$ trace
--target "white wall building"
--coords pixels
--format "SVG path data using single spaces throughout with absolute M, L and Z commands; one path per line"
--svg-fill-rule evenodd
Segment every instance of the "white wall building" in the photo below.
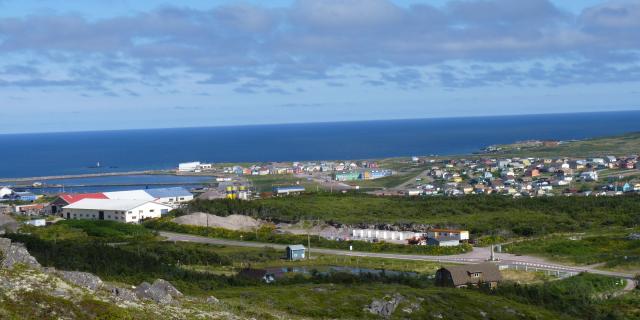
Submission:
M 414 237 L 419 237 L 423 234 L 407 231 L 395 231 L 387 230 L 365 229 L 355 229 L 351 231 L 353 240 L 387 240 L 404 241 L 410 239 Z
M 141 200 L 124 200 L 102 199 L 84 199 L 62 208 L 64 217 L 68 219 L 108 220 L 129 223 L 137 223 L 146 218 L 158 218 L 163 214 L 168 213 L 173 207 L 151 201 Z
M 143 191 L 153 198 L 152 202 L 153 201 L 172 206 L 176 206 L 183 203 L 193 200 L 194 198 L 193 194 L 184 188 L 180 187 L 174 187 L 168 188 L 148 189 Z
M 157 199 L 144 190 L 128 190 L 130 191 L 124 191 L 106 192 L 102 193 L 109 199 L 114 200 L 139 200 L 154 201 Z
M 180 163 L 178 167 L 178 171 L 181 172 L 195 172 L 199 170 L 200 170 L 200 168 L 201 162 L 189 162 L 185 163 Z
M 428 238 L 448 238 L 455 239 L 461 241 L 469 240 L 469 231 L 465 230 L 447 229 L 429 229 L 426 234 Z

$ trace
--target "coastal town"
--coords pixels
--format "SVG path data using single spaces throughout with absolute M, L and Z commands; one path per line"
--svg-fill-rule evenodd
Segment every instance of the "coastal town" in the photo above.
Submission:
M 619 156 L 607 155 L 584 158 L 570 157 L 499 157 L 500 147 L 487 147 L 484 153 L 454 158 L 427 156 L 373 160 L 284 162 L 241 165 L 194 162 L 180 163 L 170 174 L 183 177 L 209 177 L 210 182 L 196 188 L 176 186 L 97 192 L 72 192 L 38 193 L 41 188 L 48 190 L 46 181 L 32 181 L 30 186 L 9 186 L 0 187 L 0 212 L 20 216 L 24 223 L 42 226 L 60 219 L 84 219 L 139 223 L 146 220 L 160 218 L 172 211 L 187 207 L 194 199 L 208 201 L 220 199 L 248 201 L 273 197 L 294 197 L 301 194 L 326 193 L 363 193 L 384 197 L 459 197 L 479 195 L 498 195 L 512 197 L 582 196 L 586 197 L 619 196 L 640 192 L 640 174 L 638 156 Z M 348 241 L 385 242 L 409 245 L 456 246 L 473 240 L 468 230 L 435 226 L 418 228 L 397 226 L 375 229 L 354 225 L 328 225 L 311 233 L 334 241 Z M 266 222 L 257 220 L 248 223 L 256 228 Z M 518 147 L 541 144 L 528 142 L 513 144 Z M 221 227 L 243 228 L 224 222 Z M 287 233 L 291 231 L 278 225 L 280 232 Z M 219 220 L 225 217 L 212 217 L 212 221 Z
M 483 155 L 471 158 L 415 157 L 404 159 L 395 159 L 393 166 L 401 168 L 395 170 L 382 168 L 377 160 L 355 161 L 329 161 L 257 164 L 247 167 L 238 166 L 226 167 L 219 167 L 214 164 L 202 164 L 197 162 L 179 165 L 178 174 L 222 173 L 225 177 L 216 179 L 223 187 L 227 187 L 233 181 L 247 181 L 253 176 L 290 176 L 298 178 L 297 185 L 306 180 L 324 184 L 324 188 L 335 186 L 336 190 L 361 190 L 383 196 L 455 196 L 479 194 L 499 194 L 517 197 L 552 196 L 556 195 L 573 196 L 613 196 L 640 191 L 640 173 L 637 155 L 618 157 L 611 155 L 586 158 L 564 157 L 520 157 L 502 158 Z M 366 181 L 393 177 L 400 177 L 399 184 L 386 187 L 366 187 Z M 289 185 L 278 185 L 277 178 L 273 188 L 273 195 L 305 192 L 304 188 L 289 189 Z M 234 183 L 249 189 L 250 183 Z M 226 197 L 225 192 L 220 192 L 219 197 Z
M 640 320 L 640 11 L 640 0 L 290 0 L 264 1 L 86 0 L 78 1 L 0 0 L 0 320 Z

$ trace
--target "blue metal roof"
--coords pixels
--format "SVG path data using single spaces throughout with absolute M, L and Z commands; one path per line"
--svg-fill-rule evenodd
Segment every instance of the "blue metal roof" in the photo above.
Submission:
M 301 186 L 283 186 L 279 187 L 274 187 L 274 190 L 282 192 L 291 191 L 305 191 L 305 188 Z
M 169 188 L 163 188 L 151 189 L 143 190 L 146 192 L 151 196 L 155 198 L 179 197 L 192 196 L 192 195 L 189 191 L 182 187 L 173 187 Z

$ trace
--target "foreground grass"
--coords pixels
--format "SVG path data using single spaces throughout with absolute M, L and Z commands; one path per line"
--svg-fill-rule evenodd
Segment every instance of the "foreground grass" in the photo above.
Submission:
M 380 319 L 381 317 L 374 315 L 363 309 L 375 299 L 383 299 L 388 295 L 400 294 L 407 299 L 398 308 L 390 319 L 477 319 L 481 318 L 496 319 L 573 319 L 567 316 L 535 306 L 530 306 L 499 297 L 492 297 L 475 291 L 433 287 L 422 289 L 399 285 L 361 284 L 357 285 L 343 284 L 304 284 L 300 285 L 276 286 L 263 287 L 258 290 L 249 290 L 237 288 L 227 288 L 217 292 L 217 296 L 244 313 L 263 319 L 273 319 L 277 316 L 283 316 L 288 319 L 310 318 L 319 319 Z
M 630 270 L 640 272 L 640 240 L 631 240 L 627 238 L 628 234 L 633 231 L 629 230 L 625 232 L 619 232 L 611 234 L 589 234 L 577 237 L 565 236 L 554 236 L 542 239 L 518 242 L 505 246 L 503 249 L 511 253 L 543 256 L 552 260 L 582 265 L 601 264 L 604 268 L 629 271 Z
M 330 267 L 340 267 L 407 272 L 433 275 L 441 267 L 449 264 L 442 264 L 434 262 L 422 261 L 411 261 L 384 259 L 377 258 L 344 256 L 326 255 L 313 255 L 312 259 L 297 261 L 290 261 L 282 258 L 285 252 L 278 252 L 281 256 L 275 259 L 259 261 L 235 261 L 231 264 L 227 265 L 206 265 L 188 266 L 185 268 L 224 275 L 235 275 L 240 269 L 249 267 L 262 269 L 266 268 L 270 269 L 275 268 L 299 268 L 304 267 L 308 270 L 316 269 L 321 270 Z M 254 251 L 259 252 L 265 249 L 250 248 L 222 247 L 221 250 L 229 250 Z
M 363 309 L 375 299 L 383 299 L 391 295 L 400 294 L 406 299 L 394 313 L 393 319 L 637 319 L 640 299 L 636 293 L 606 300 L 605 296 L 620 290 L 624 283 L 618 279 L 586 274 L 563 280 L 549 281 L 536 277 L 533 285 L 505 282 L 496 290 L 437 288 L 426 274 L 432 273 L 437 265 L 430 263 L 391 261 L 382 266 L 380 259 L 370 258 L 317 256 L 312 261 L 296 263 L 281 261 L 282 252 L 267 248 L 239 248 L 189 243 L 173 243 L 154 240 L 138 240 L 134 238 L 124 243 L 114 244 L 106 241 L 112 232 L 98 233 L 103 236 L 91 236 L 91 227 L 88 231 L 62 224 L 56 230 L 59 237 L 50 240 L 48 227 L 32 230 L 31 234 L 9 234 L 10 238 L 24 243 L 32 254 L 45 266 L 54 266 L 60 269 L 87 271 L 98 275 L 106 280 L 134 284 L 159 278 L 167 279 L 186 294 L 204 297 L 213 295 L 222 301 L 225 309 L 235 314 L 258 319 L 325 319 L 329 318 L 350 319 L 380 319 Z M 96 318 L 103 313 L 114 319 L 136 319 L 140 315 L 89 300 L 87 305 L 73 305 L 49 297 L 25 296 L 23 300 L 4 301 L 0 294 L 0 317 L 20 319 L 51 318 L 59 311 L 62 318 Z M 360 276 L 343 273 L 296 275 L 269 285 L 235 276 L 214 274 L 206 271 L 210 268 L 232 267 L 248 263 L 254 267 L 332 265 L 367 267 L 379 266 L 389 270 L 426 271 L 419 276 L 366 275 Z M 29 311 L 27 303 L 35 302 L 39 307 Z M 53 310 L 49 314 L 39 310 Z M 102 229 L 110 226 L 98 225 Z M 135 229 L 127 231 L 136 234 Z

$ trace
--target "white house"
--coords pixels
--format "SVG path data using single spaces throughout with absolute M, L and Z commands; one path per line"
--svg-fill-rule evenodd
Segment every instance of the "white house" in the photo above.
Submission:
M 426 232 L 427 238 L 436 238 L 434 239 L 443 238 L 450 238 L 455 239 L 460 241 L 464 241 L 469 240 L 469 231 L 465 230 L 449 229 L 431 229 Z
M 62 208 L 65 219 L 72 219 L 108 220 L 129 223 L 137 223 L 146 218 L 158 218 L 163 214 L 168 213 L 173 207 L 155 202 L 143 200 L 124 200 L 102 199 L 84 199 Z
M 11 188 L 5 187 L 0 187 L 0 199 L 4 198 L 13 194 L 13 190 Z
M 588 171 L 581 173 L 581 175 L 580 176 L 583 181 L 598 181 L 598 173 L 595 171 Z

